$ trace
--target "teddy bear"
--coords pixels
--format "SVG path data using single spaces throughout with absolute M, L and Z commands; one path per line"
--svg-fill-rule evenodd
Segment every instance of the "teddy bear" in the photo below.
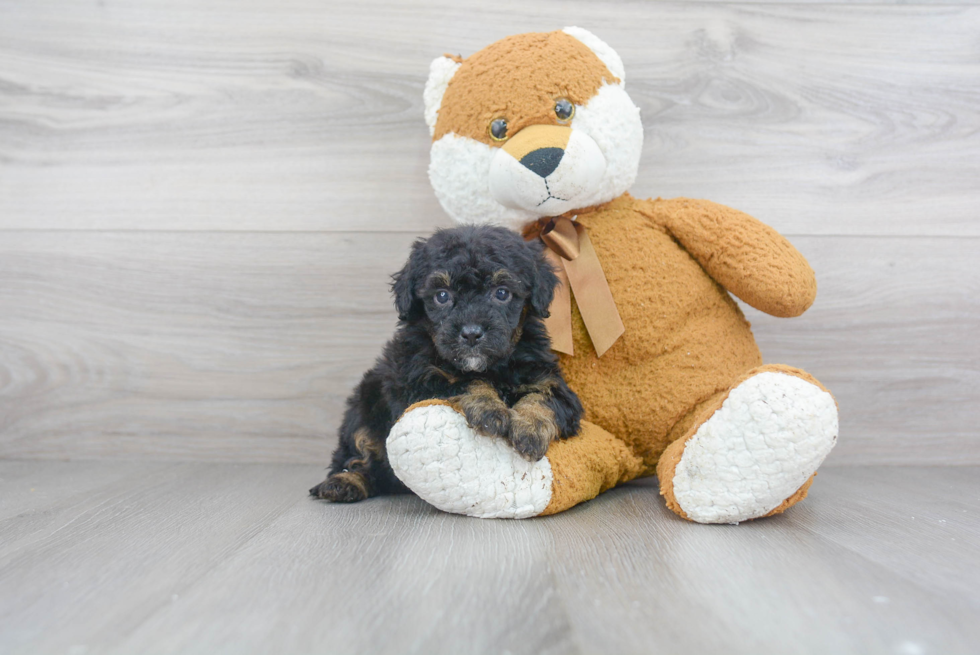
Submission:
M 458 223 L 504 225 L 545 243 L 564 285 L 551 306 L 548 327 L 566 379 L 582 400 L 587 419 L 576 437 L 553 442 L 542 460 L 527 462 L 503 441 L 478 435 L 449 401 L 430 400 L 407 409 L 387 439 L 388 458 L 396 475 L 420 497 L 443 511 L 488 518 L 525 518 L 559 513 L 629 480 L 656 474 L 666 505 L 681 518 L 703 523 L 734 523 L 780 513 L 806 497 L 817 470 L 835 444 L 838 431 L 837 403 L 828 390 L 808 372 L 786 365 L 764 365 L 749 324 L 731 294 L 763 312 L 780 317 L 797 317 L 812 305 L 816 292 L 815 274 L 803 256 L 779 233 L 745 213 L 701 199 L 636 199 L 628 192 L 636 178 L 644 138 L 639 110 L 626 92 L 623 60 L 610 46 L 585 29 L 569 27 L 554 32 L 520 34 L 499 40 L 467 58 L 446 55 L 433 60 L 424 92 L 425 119 L 432 137 L 429 177 L 442 208 Z

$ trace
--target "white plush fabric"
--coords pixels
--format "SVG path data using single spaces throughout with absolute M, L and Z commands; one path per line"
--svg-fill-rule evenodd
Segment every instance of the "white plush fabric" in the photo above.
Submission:
M 587 135 L 595 142 L 606 161 L 606 169 L 601 180 L 591 194 L 583 196 L 577 203 L 577 207 L 585 207 L 606 202 L 618 197 L 630 189 L 636 180 L 643 144 L 643 130 L 639 109 L 632 101 L 621 84 L 605 84 L 584 106 L 577 107 L 572 123 L 573 130 Z
M 489 189 L 493 198 L 506 207 L 526 210 L 540 216 L 554 216 L 586 205 L 601 183 L 607 167 L 603 155 L 595 141 L 581 130 L 572 130 L 558 167 L 545 179 L 520 163 L 504 149 L 498 149 L 492 160 L 489 175 Z
M 446 405 L 431 405 L 414 409 L 406 413 L 393 427 L 387 439 L 387 450 L 390 463 L 397 477 L 425 501 L 443 511 L 483 518 L 526 518 L 538 515 L 547 507 L 552 495 L 552 473 L 550 463 L 546 457 L 533 464 L 524 460 L 503 440 L 481 436 L 473 431 L 460 413 Z
M 501 149 L 449 132 L 433 143 L 430 156 L 429 177 L 437 196 L 446 212 L 458 222 L 466 224 L 495 224 L 518 230 L 539 217 L 552 215 L 609 201 L 626 192 L 635 181 L 642 149 L 643 134 L 639 111 L 620 84 L 605 84 L 585 105 L 577 106 L 571 125 L 573 131 L 560 166 L 548 178 L 549 189 L 554 184 L 551 195 L 569 201 L 561 202 L 552 200 L 542 203 L 548 196 L 543 180 L 522 166 Z M 490 184 L 492 174 L 495 179 L 493 193 Z M 508 182 L 514 188 L 504 189 Z
M 431 62 L 429 75 L 423 93 L 425 120 L 429 128 L 430 136 L 434 134 L 441 102 L 449 83 L 461 64 L 447 57 L 441 56 Z
M 603 41 L 587 30 L 574 26 L 564 27 L 563 32 L 577 39 L 584 44 L 589 47 L 592 51 L 621 82 L 625 82 L 625 68 L 621 58 L 616 51 Z
M 537 217 L 533 212 L 505 207 L 492 197 L 489 188 L 489 173 L 492 160 L 498 149 L 466 137 L 462 137 L 450 132 L 432 144 L 430 154 L 429 177 L 436 195 L 445 211 L 457 222 L 465 224 L 488 224 L 499 225 L 517 230 Z
M 720 409 L 713 414 L 687 443 L 673 479 L 674 494 L 680 506 L 691 520 L 703 523 L 735 523 L 767 514 L 800 488 L 818 468 L 835 444 L 838 432 L 838 412 L 832 396 L 818 387 L 795 376 L 765 371 L 750 378 L 732 390 Z

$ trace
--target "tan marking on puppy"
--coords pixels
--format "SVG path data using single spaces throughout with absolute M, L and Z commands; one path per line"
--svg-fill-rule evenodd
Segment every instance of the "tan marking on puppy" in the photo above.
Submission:
M 520 340 L 523 334 L 523 329 L 526 319 L 528 312 L 528 306 L 525 305 L 522 311 L 517 328 L 515 330 L 512 336 L 511 343 L 516 346 L 516 345 Z
M 484 380 L 475 380 L 468 385 L 466 394 L 475 397 L 482 397 L 488 399 L 494 399 L 502 403 L 494 387 L 488 382 Z
M 479 433 L 488 436 L 507 436 L 510 417 L 508 409 L 495 390 L 489 383 L 478 379 L 470 384 L 466 393 L 449 400 L 464 414 L 470 427 Z
M 508 123 L 508 135 L 513 136 L 529 125 L 556 125 L 560 123 L 554 111 L 555 100 L 565 98 L 579 106 L 586 104 L 605 82 L 616 83 L 620 81 L 588 47 L 577 39 L 561 31 L 546 33 L 526 33 L 505 38 L 466 58 L 449 83 L 443 98 L 432 140 L 438 140 L 449 132 L 468 137 L 489 145 L 499 146 L 506 142 L 493 142 L 488 131 L 489 122 L 497 118 L 505 118 Z
M 450 384 L 454 384 L 458 381 L 457 377 L 442 369 L 434 365 L 432 365 L 427 369 L 431 375 L 437 375 L 447 380 Z
M 559 385 L 559 379 L 551 376 L 548 376 L 532 384 L 524 385 L 517 388 L 516 392 L 519 394 L 537 394 L 546 397 L 550 397 L 552 390 Z
M 451 287 L 451 279 L 449 273 L 445 271 L 435 271 L 428 276 L 424 285 L 428 288 L 438 288 L 443 287 L 447 288 Z
M 506 283 L 516 284 L 520 286 L 523 286 L 517 276 L 516 276 L 510 271 L 506 269 L 499 269 L 491 276 L 491 283 L 494 285 L 508 284 Z
M 550 444 L 558 438 L 559 432 L 554 413 L 545 403 L 546 395 L 538 393 L 533 393 L 524 397 L 515 404 L 511 411 L 509 439 L 517 452 L 530 461 L 536 461 L 545 455 Z
M 383 444 L 372 436 L 368 429 L 362 427 L 355 431 L 354 435 L 354 445 L 360 457 L 347 460 L 345 467 L 353 472 L 362 468 L 370 468 L 372 459 L 381 459 L 383 456 Z
M 354 436 L 354 442 L 356 450 L 367 459 L 380 457 L 383 451 L 383 444 L 378 440 L 373 437 L 368 429 L 362 427 L 355 431 Z
M 339 482 L 356 488 L 360 493 L 362 498 L 368 498 L 368 487 L 366 478 L 361 473 L 353 471 L 344 471 L 332 475 L 327 479 L 327 483 L 334 482 Z

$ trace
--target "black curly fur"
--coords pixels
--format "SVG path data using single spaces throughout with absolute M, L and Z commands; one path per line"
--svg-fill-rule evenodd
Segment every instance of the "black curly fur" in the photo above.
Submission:
M 583 407 L 564 381 L 543 324 L 558 281 L 538 241 L 527 242 L 510 230 L 494 227 L 464 227 L 437 231 L 431 238 L 416 240 L 406 266 L 393 276 L 392 288 L 399 317 L 398 327 L 374 367 L 367 371 L 348 401 L 327 480 L 309 490 L 313 496 L 339 502 L 352 502 L 376 495 L 407 492 L 403 484 L 394 476 L 385 452 L 385 440 L 393 424 L 410 405 L 426 399 L 452 399 L 474 429 L 488 436 L 506 438 L 526 459 L 540 460 L 552 440 L 577 434 Z

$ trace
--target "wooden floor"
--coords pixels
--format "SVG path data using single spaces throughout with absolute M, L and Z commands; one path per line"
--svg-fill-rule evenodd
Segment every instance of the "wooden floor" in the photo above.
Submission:
M 285 653 L 980 653 L 980 75 L 979 0 L 786 0 L 693 2 L 470 0 L 5 0 L 0 3 L 0 654 Z M 430 188 L 422 93 L 430 60 L 446 52 L 467 56 L 506 34 L 568 26 L 589 28 L 619 52 L 646 131 L 635 196 L 702 197 L 746 211 L 786 234 L 815 267 L 821 292 L 812 310 L 791 322 L 746 310 L 767 361 L 803 366 L 833 390 L 841 409 L 840 440 L 807 501 L 784 516 L 734 527 L 685 524 L 664 509 L 654 481 L 633 483 L 556 517 L 518 522 L 481 521 L 442 514 L 412 497 L 378 499 L 348 508 L 313 502 L 304 491 L 322 478 L 345 397 L 391 333 L 395 318 L 387 285 L 417 237 L 449 223 Z
M 681 521 L 663 508 L 654 479 L 633 483 L 559 516 L 517 522 L 480 520 L 444 514 L 409 496 L 382 498 L 351 506 L 328 505 L 305 497 L 305 489 L 320 478 L 320 467 L 292 464 L 0 461 L 0 653 L 101 653 L 977 653 L 980 642 L 980 471 L 976 468 L 841 467 L 822 472 L 809 500 L 781 517 L 734 526 L 702 526 Z

